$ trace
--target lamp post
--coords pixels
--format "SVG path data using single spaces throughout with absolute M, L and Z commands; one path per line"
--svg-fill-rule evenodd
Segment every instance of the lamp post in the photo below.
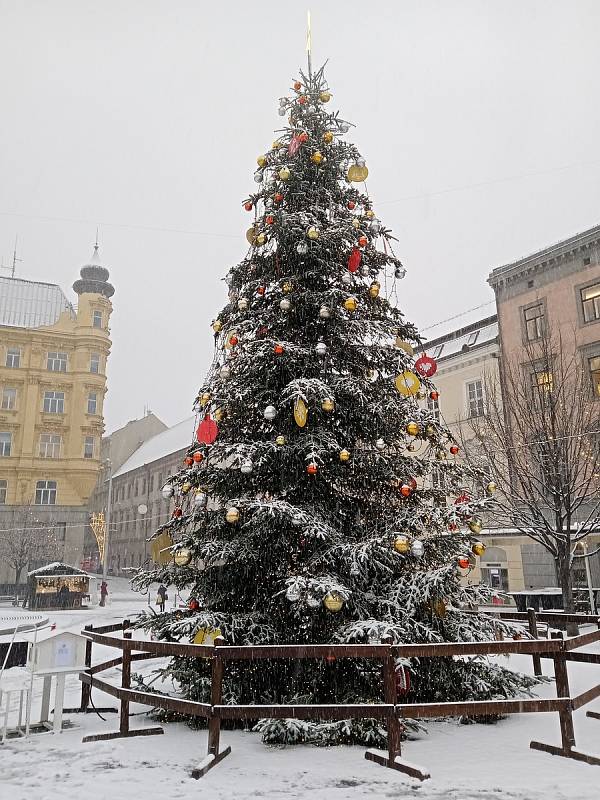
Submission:
M 113 479 L 112 470 L 112 464 L 109 458 L 105 463 L 109 471 L 107 504 L 105 522 L 105 541 L 104 548 L 103 571 L 103 581 L 106 582 L 108 574 L 108 559 L 110 539 L 111 508 L 112 502 L 112 483 Z

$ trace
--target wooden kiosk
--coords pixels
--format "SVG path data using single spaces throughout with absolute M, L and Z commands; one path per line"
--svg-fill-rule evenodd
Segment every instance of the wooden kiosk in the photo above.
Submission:
M 55 562 L 39 568 L 28 573 L 27 602 L 29 609 L 33 610 L 42 609 L 50 609 L 54 610 L 82 608 L 90 598 L 89 590 L 90 576 L 85 572 L 75 567 L 59 562 Z

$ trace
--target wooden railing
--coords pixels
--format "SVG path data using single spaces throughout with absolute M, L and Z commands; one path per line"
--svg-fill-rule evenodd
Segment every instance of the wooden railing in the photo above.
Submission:
M 600 758 L 576 750 L 572 712 L 600 697 L 600 683 L 576 696 L 571 696 L 568 675 L 568 661 L 600 665 L 600 654 L 574 651 L 600 640 L 600 630 L 564 639 L 561 631 L 555 631 L 552 639 L 536 639 L 538 622 L 554 623 L 572 621 L 600 624 L 600 618 L 595 616 L 534 613 L 532 609 L 526 614 L 502 613 L 502 618 L 515 618 L 527 624 L 532 638 L 520 640 L 423 644 L 300 645 L 228 646 L 220 636 L 212 646 L 141 640 L 133 639 L 129 621 L 100 628 L 87 627 L 82 633 L 88 640 L 87 669 L 79 675 L 82 685 L 81 711 L 89 705 L 91 688 L 96 688 L 120 700 L 120 723 L 118 731 L 84 737 L 84 742 L 124 737 L 164 733 L 162 726 L 130 730 L 129 704 L 134 702 L 208 720 L 208 754 L 191 773 L 197 779 L 231 752 L 231 747 L 220 748 L 221 720 L 272 718 L 322 719 L 333 720 L 375 718 L 387 721 L 388 751 L 368 750 L 364 757 L 381 765 L 399 770 L 421 780 L 430 777 L 429 771 L 401 760 L 402 719 L 450 716 L 481 716 L 523 713 L 558 712 L 560 722 L 561 746 L 532 741 L 530 747 L 599 766 Z M 382 661 L 383 702 L 366 704 L 222 705 L 223 678 L 227 662 L 245 660 L 297 660 L 355 658 Z M 413 704 L 399 703 L 395 669 L 396 658 L 438 657 L 526 654 L 533 656 L 535 674 L 541 674 L 541 658 L 553 659 L 557 698 L 543 699 L 536 698 Z M 210 703 L 195 702 L 131 688 L 131 662 L 164 656 L 179 656 L 211 660 L 212 678 Z M 122 655 L 92 666 L 92 643 L 117 648 Z M 121 686 L 115 686 L 97 677 L 98 673 L 117 665 L 122 665 Z M 600 719 L 599 713 L 587 711 L 589 717 Z M 109 635 L 121 630 L 122 636 Z

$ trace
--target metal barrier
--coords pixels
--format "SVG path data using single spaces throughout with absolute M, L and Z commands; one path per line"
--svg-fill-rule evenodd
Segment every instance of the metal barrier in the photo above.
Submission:
M 199 778 L 231 752 L 231 748 L 220 749 L 221 720 L 272 718 L 324 719 L 329 720 L 375 718 L 387 721 L 388 752 L 370 749 L 364 754 L 367 759 L 422 780 L 431 777 L 427 770 L 401 760 L 401 719 L 469 715 L 501 715 L 523 713 L 558 712 L 560 721 L 561 746 L 532 741 L 529 747 L 600 766 L 600 758 L 576 750 L 572 712 L 600 697 L 600 683 L 577 696 L 571 696 L 568 677 L 568 661 L 600 665 L 600 654 L 573 652 L 587 645 L 600 641 L 600 630 L 565 639 L 560 631 L 550 640 L 539 639 L 431 644 L 301 645 L 228 646 L 222 637 L 217 638 L 213 646 L 137 640 L 132 639 L 129 620 L 121 624 L 92 629 L 90 625 L 81 633 L 88 638 L 89 654 L 86 658 L 88 669 L 79 676 L 82 683 L 82 711 L 87 708 L 92 687 L 120 699 L 120 723 L 118 731 L 84 737 L 83 742 L 133 736 L 163 734 L 162 727 L 129 729 L 129 704 L 133 702 L 208 719 L 208 754 L 192 772 L 192 777 Z M 270 659 L 317 659 L 346 658 L 377 659 L 382 661 L 384 697 L 382 703 L 347 705 L 222 705 L 222 689 L 225 666 L 228 661 Z M 557 698 L 552 699 L 522 699 L 409 704 L 398 703 L 395 664 L 396 658 L 427 657 L 530 654 L 541 672 L 540 658 L 551 658 L 554 662 Z M 131 662 L 162 656 L 178 656 L 209 659 L 212 666 L 211 703 L 202 703 L 131 689 Z M 92 643 L 116 648 L 122 651 L 122 656 L 91 666 Z M 113 686 L 95 675 L 120 663 L 122 667 L 121 687 Z M 531 627 L 551 616 L 567 622 L 566 615 L 522 614 Z M 600 719 L 600 713 L 587 712 L 588 717 Z M 600 625 L 599 616 L 585 619 Z M 122 638 L 108 635 L 122 629 Z M 580 615 L 575 615 L 579 623 L 584 621 Z

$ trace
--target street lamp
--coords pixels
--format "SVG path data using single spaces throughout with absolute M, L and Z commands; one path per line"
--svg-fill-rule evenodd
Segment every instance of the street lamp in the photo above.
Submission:
M 103 571 L 103 581 L 106 582 L 108 574 L 108 560 L 110 537 L 111 508 L 112 502 L 112 480 L 113 482 L 112 465 L 110 459 L 107 459 L 105 464 L 109 471 L 107 504 L 105 522 L 105 537 L 104 548 Z

